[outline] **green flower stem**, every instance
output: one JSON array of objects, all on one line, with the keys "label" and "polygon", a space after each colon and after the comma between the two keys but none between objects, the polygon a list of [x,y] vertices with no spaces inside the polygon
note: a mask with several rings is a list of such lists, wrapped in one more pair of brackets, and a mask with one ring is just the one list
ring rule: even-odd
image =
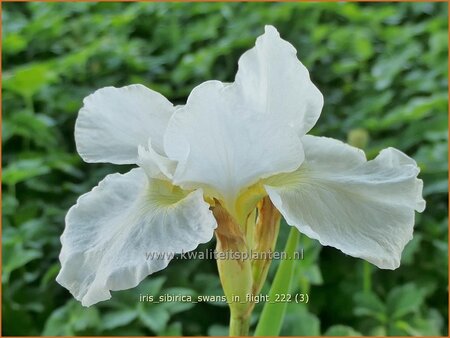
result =
[{"label": "green flower stem", "polygon": [[[244,259],[233,259],[218,259],[217,264],[219,275],[224,292],[227,298],[230,310],[230,325],[229,332],[230,336],[243,336],[248,334],[249,326],[249,319],[254,306],[254,302],[246,302],[247,295],[251,294],[253,285],[252,270],[250,260]],[[218,226],[215,232],[217,241],[216,248],[217,252],[225,252],[247,253],[248,249],[241,227],[237,224],[235,220],[218,202],[213,209],[213,213],[217,221]]]},{"label": "green flower stem", "polygon": [[366,293],[370,293],[372,288],[371,277],[372,272],[372,268],[371,264],[365,261],[363,263],[363,291]]},{"label": "green flower stem", "polygon": [[[261,316],[255,331],[255,336],[278,336],[281,329],[287,305],[286,302],[275,303],[267,302],[264,306]],[[286,294],[290,292],[291,287],[295,261],[292,259],[281,260],[269,293],[269,298],[272,302],[275,299],[277,294]],[[285,251],[288,258],[293,256],[297,246],[300,234],[296,228],[292,227],[286,244]]]},{"label": "green flower stem", "polygon": [[230,318],[229,335],[230,336],[248,336],[249,329],[250,323],[250,315],[249,315],[245,317],[234,317],[233,314]]}]

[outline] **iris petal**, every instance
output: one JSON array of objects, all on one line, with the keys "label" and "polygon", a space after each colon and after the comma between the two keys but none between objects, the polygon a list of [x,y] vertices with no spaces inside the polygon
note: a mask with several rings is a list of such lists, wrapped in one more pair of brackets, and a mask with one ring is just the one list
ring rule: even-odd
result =
[{"label": "iris petal", "polygon": [[159,154],[164,154],[163,145],[163,134],[174,109],[173,105],[162,95],[141,85],[131,85],[121,88],[107,87],[98,90],[84,99],[84,105],[79,112],[75,128],[75,138],[78,152],[86,162],[107,162],[117,164],[132,164],[136,163],[139,145],[145,146],[151,137],[154,148]]},{"label": "iris petal", "polygon": [[201,243],[207,242],[212,238],[216,223],[207,203],[203,199],[203,192],[198,190],[188,194],[164,181],[149,180],[142,169],[135,169],[123,175],[117,174],[109,175],[90,192],[80,197],[76,205],[71,208],[66,218],[66,227],[61,238],[62,246],[60,257],[62,268],[57,278],[58,282],[65,287],[86,307],[99,302],[111,298],[110,291],[121,290],[135,287],[148,275],[163,269],[168,265],[174,254],[193,250]]},{"label": "iris petal", "polygon": [[240,192],[262,178],[297,169],[303,161],[303,151],[300,137],[313,126],[319,116],[323,103],[323,97],[311,81],[307,70],[296,57],[296,51],[292,45],[281,39],[275,28],[267,25],[265,33],[257,39],[256,46],[241,57],[235,83],[225,84],[218,81],[208,81],[194,88],[189,97],[186,105],[178,109],[170,120],[164,139],[165,150],[169,158],[178,162],[178,166],[174,174],[174,183],[188,189],[202,187],[207,192],[224,201],[226,205],[232,208]]},{"label": "iris petal", "polygon": [[303,139],[305,150],[305,161],[299,169],[293,173],[270,178],[265,182],[265,187],[272,201],[285,218],[288,223],[296,227],[307,236],[318,240],[324,245],[332,246],[351,256],[362,258],[384,269],[394,269],[399,266],[402,251],[407,243],[412,237],[415,214],[414,210],[421,212],[425,209],[425,202],[422,197],[422,181],[417,178],[419,171],[415,161],[400,151],[393,148],[384,149],[373,161],[367,161],[362,151],[336,140],[322,137],[306,136]]}]

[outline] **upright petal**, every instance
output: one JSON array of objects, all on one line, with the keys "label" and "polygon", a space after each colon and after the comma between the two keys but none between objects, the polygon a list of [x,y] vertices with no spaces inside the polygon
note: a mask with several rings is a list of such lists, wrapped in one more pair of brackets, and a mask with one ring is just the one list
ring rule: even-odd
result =
[{"label": "upright petal", "polygon": [[362,258],[382,268],[395,270],[399,265],[403,248],[412,237],[415,215],[414,210],[421,212],[425,209],[425,202],[422,197],[422,181],[416,177],[420,171],[414,160],[398,150],[392,148],[384,149],[373,161],[367,161],[362,151],[336,140],[305,135],[303,142],[305,149],[305,161],[297,172],[267,179],[265,187],[272,201],[290,225],[296,226],[301,232],[310,237],[319,240],[321,244],[335,247],[349,255]]},{"label": "upright petal", "polygon": [[135,164],[138,156],[138,145],[146,146],[149,138],[152,139],[155,150],[164,155],[163,144],[163,134],[174,109],[173,105],[162,95],[141,85],[131,85],[122,88],[106,87],[98,90],[84,99],[84,105],[79,112],[75,127],[75,138],[78,152],[86,162],[108,162],[118,164]]},{"label": "upright petal", "polygon": [[173,174],[175,171],[177,163],[158,153],[154,149],[151,141],[149,138],[147,149],[140,145],[138,148],[138,159],[136,163],[142,168],[150,179],[154,178],[155,179],[166,180],[171,181],[173,178]]},{"label": "upright petal", "polygon": [[195,88],[190,95],[186,105],[177,110],[170,121],[165,136],[165,149],[169,158],[178,162],[174,177],[174,183],[186,189],[201,187],[208,193],[224,201],[227,206],[231,205],[240,191],[260,179],[277,173],[293,171],[303,162],[303,152],[301,142],[293,127],[277,128],[277,120],[281,115],[262,113],[241,100],[236,86],[215,81],[208,81]]},{"label": "upright petal", "polygon": [[142,169],[135,169],[123,175],[117,174],[109,175],[90,192],[80,197],[76,205],[71,208],[66,218],[66,228],[61,238],[62,246],[60,257],[62,268],[57,278],[58,282],[69,290],[85,307],[110,298],[110,291],[121,290],[134,287],[148,275],[165,268],[175,253],[186,252],[194,249],[201,243],[209,241],[212,237],[216,223],[207,203],[203,200],[202,191],[198,190],[187,195],[180,190],[163,181],[153,180],[149,181]]},{"label": "upright petal", "polygon": [[242,190],[261,179],[279,173],[295,170],[302,162],[304,156],[300,139],[314,124],[318,118],[323,104],[323,97],[311,81],[307,70],[296,57],[296,50],[292,45],[282,39],[274,27],[266,26],[265,33],[257,39],[255,47],[243,54],[239,61],[239,67],[234,84],[224,84],[217,81],[208,81],[195,88],[191,93],[185,106],[177,110],[169,124],[164,143],[168,157],[179,162],[174,177],[175,183],[188,188],[204,187],[206,191],[223,200],[227,206],[232,208],[236,198]]},{"label": "upright petal", "polygon": [[272,26],[265,26],[265,33],[257,39],[255,47],[243,54],[239,61],[239,66],[235,82],[242,94],[242,99],[246,101],[246,105],[250,106],[257,111],[266,111],[279,116],[278,119],[293,126],[302,137],[314,126],[319,117],[323,106],[323,96],[311,80],[307,69],[298,59],[296,55],[297,51],[290,43],[282,39],[276,29]]}]

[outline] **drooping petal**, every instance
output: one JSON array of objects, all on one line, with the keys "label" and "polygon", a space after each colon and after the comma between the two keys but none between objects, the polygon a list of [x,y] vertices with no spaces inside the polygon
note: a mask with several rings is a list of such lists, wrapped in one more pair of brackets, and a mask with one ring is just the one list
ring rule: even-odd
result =
[{"label": "drooping petal", "polygon": [[117,174],[109,175],[90,192],[80,197],[76,205],[71,208],[66,218],[66,228],[61,238],[62,246],[60,257],[62,268],[57,278],[58,282],[69,290],[85,307],[110,298],[110,291],[121,290],[134,287],[148,275],[165,268],[171,259],[173,254],[193,250],[201,243],[209,241],[212,237],[216,223],[207,203],[203,200],[201,189],[187,194],[163,181],[149,180],[142,169],[138,168],[123,175]]},{"label": "drooping petal", "polygon": [[256,107],[246,105],[242,100],[237,87],[232,84],[224,84],[218,81],[208,81],[196,87],[191,93],[185,106],[177,109],[169,123],[165,136],[165,150],[169,158],[178,162],[174,177],[174,183],[186,189],[201,187],[230,206],[241,189],[265,177],[282,172],[294,171],[303,162],[303,153],[301,141],[293,127],[277,128],[277,120],[281,115],[258,111]]},{"label": "drooping petal", "polygon": [[162,95],[141,85],[131,85],[122,88],[106,87],[98,90],[84,99],[84,105],[79,112],[75,127],[75,138],[78,152],[86,162],[108,162],[118,164],[135,164],[137,158],[139,145],[145,146],[151,137],[155,150],[164,155],[163,144],[163,134],[174,109],[173,105]]},{"label": "drooping petal", "polygon": [[319,117],[323,106],[323,96],[311,80],[307,69],[297,58],[296,49],[288,42],[280,38],[278,31],[272,26],[265,26],[265,33],[256,40],[255,47],[243,54],[239,61],[239,66],[235,82],[242,94],[242,99],[246,101],[246,105],[253,107],[256,111],[267,112],[275,115],[279,115],[278,119],[293,126],[302,137],[314,126]]},{"label": "drooping petal", "polygon": [[425,209],[425,202],[422,197],[422,181],[416,177],[420,171],[414,160],[398,150],[392,148],[384,149],[373,161],[367,161],[362,151],[333,139],[310,136],[304,136],[303,141],[305,152],[305,161],[299,169],[293,173],[281,175],[267,179],[265,187],[272,201],[290,225],[296,226],[300,231],[309,237],[319,240],[321,244],[335,247],[349,255],[362,258],[384,269],[396,269],[399,265],[403,248],[412,237],[415,215],[414,210],[421,212]]}]

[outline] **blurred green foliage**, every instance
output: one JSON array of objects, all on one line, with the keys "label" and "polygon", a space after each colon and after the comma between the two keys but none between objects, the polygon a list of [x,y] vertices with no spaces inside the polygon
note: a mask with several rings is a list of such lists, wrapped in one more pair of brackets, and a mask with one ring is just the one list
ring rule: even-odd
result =
[{"label": "blurred green foliage", "polygon": [[[116,171],[128,171],[128,167],[84,164],[76,153],[73,137],[74,122],[83,98],[100,87],[141,83],[162,93],[176,103],[182,103],[195,85],[210,79],[233,81],[239,55],[252,46],[266,23],[275,25],[283,37],[297,47],[300,58],[325,97],[323,113],[313,133],[361,143],[371,158],[387,145],[397,147],[416,159],[421,167],[427,208],[423,214],[418,214],[415,235],[405,250],[400,268],[395,271],[383,271],[303,237],[300,246],[305,249],[305,260],[296,263],[296,282],[292,292],[309,292],[309,304],[289,304],[282,335],[448,335],[447,161],[448,134],[447,3],[146,3],[3,3],[3,93],[2,156],[3,240],[2,302],[4,335],[207,335],[225,335],[229,312],[224,304],[214,303],[156,305],[138,301],[139,295],[173,292],[191,294],[222,294],[214,261],[172,262],[167,269],[145,280],[138,288],[114,293],[113,299],[85,309],[54,281],[58,270],[59,237],[63,230],[65,213],[80,194],[90,190],[106,174]],[[282,247],[288,227],[283,224],[278,246]],[[252,318],[254,324],[262,307],[259,303]],[[273,277],[277,262],[273,263],[269,278]]]}]

